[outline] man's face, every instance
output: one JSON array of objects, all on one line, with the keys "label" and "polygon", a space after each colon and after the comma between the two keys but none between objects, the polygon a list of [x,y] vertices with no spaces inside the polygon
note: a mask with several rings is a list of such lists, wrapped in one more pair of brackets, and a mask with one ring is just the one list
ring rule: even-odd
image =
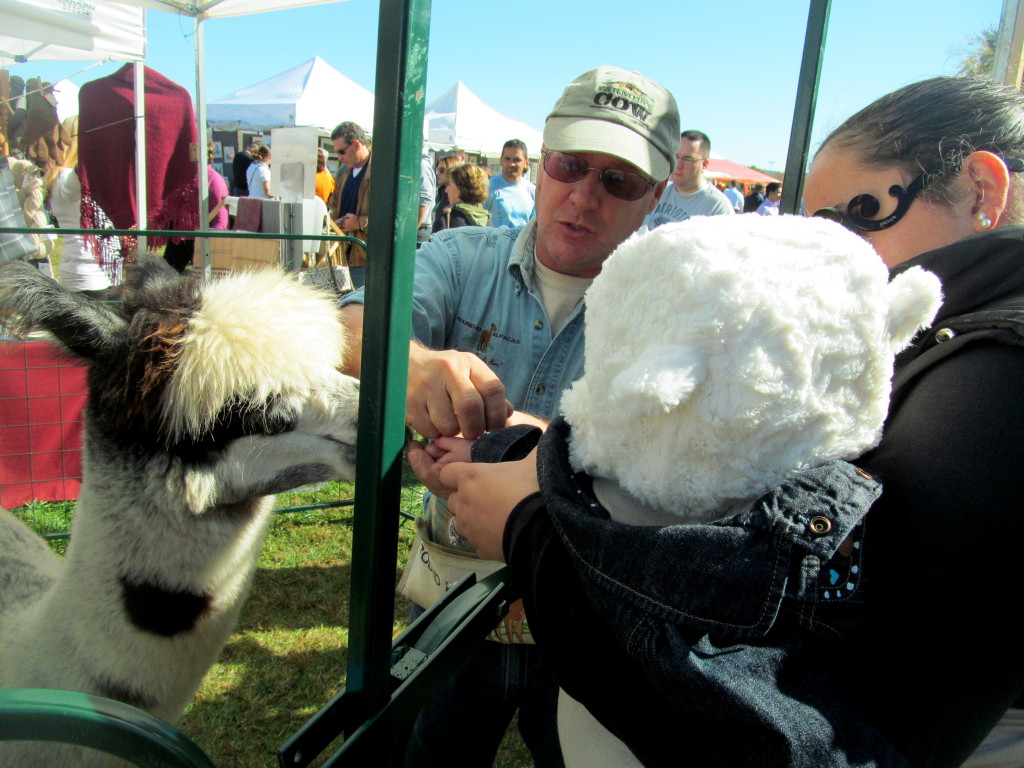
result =
[{"label": "man's face", "polygon": [[[605,260],[615,248],[639,227],[645,217],[654,207],[665,186],[664,182],[653,187],[638,201],[626,201],[613,197],[603,187],[596,172],[591,170],[582,180],[572,184],[560,182],[545,173],[542,166],[537,183],[535,208],[537,219],[536,256],[543,265],[559,273],[582,277],[593,277],[599,273]],[[636,168],[624,160],[600,153],[571,152],[594,168],[601,170],[610,168],[638,172]]]},{"label": "man's face", "polygon": [[683,137],[676,153],[676,165],[670,177],[678,191],[685,193],[696,191],[701,186],[703,179],[703,173],[708,161],[704,156],[705,152],[701,141],[692,141]]},{"label": "man's face", "polygon": [[350,151],[350,144],[343,138],[339,137],[331,140],[334,148],[338,155],[340,162],[345,165],[351,165],[350,159],[347,156]]},{"label": "man's face", "polygon": [[528,161],[521,149],[509,147],[505,147],[502,152],[500,163],[502,170],[502,174],[505,180],[514,184],[518,184],[522,178],[528,165]]},{"label": "man's face", "polygon": [[331,139],[335,149],[338,153],[340,162],[349,167],[362,167],[365,163],[369,156],[369,151],[363,143],[357,140],[350,143],[343,138]]}]

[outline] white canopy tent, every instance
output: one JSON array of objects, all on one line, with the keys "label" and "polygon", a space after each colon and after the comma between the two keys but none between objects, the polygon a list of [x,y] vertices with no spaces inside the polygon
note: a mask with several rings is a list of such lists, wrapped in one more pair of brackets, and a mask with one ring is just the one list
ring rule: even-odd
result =
[{"label": "white canopy tent", "polygon": [[525,123],[506,116],[483,101],[459,80],[454,86],[425,106],[425,138],[430,145],[456,146],[461,149],[493,156],[501,154],[503,144],[510,139],[519,139],[525,142],[531,157],[539,156],[542,143],[542,134]]},{"label": "white canopy tent", "polygon": [[0,64],[6,59],[16,62],[45,60],[54,61],[135,61],[145,59],[146,46],[144,12],[141,8],[100,0],[87,3],[67,3],[60,0],[0,0]]},{"label": "white canopy tent", "polygon": [[[136,201],[140,215],[139,228],[145,228],[142,212],[147,210],[145,182],[145,136],[143,64],[145,53],[144,7],[192,17],[195,21],[196,81],[195,98],[198,136],[206,136],[205,49],[204,20],[300,7],[344,0],[213,0],[197,3],[178,2],[174,0],[90,0],[78,13],[61,10],[61,0],[0,0],[0,65],[5,57],[17,62],[32,60],[135,61],[136,147],[137,186]],[[200,197],[200,222],[206,222],[208,176],[206,162],[198,164]]]},{"label": "white canopy tent", "polygon": [[311,59],[284,72],[216,99],[207,102],[207,117],[213,127],[228,129],[243,127],[265,130],[273,127],[292,126],[315,126],[329,131],[342,120],[352,120],[370,132],[373,124],[374,95],[347,77],[318,56]]}]

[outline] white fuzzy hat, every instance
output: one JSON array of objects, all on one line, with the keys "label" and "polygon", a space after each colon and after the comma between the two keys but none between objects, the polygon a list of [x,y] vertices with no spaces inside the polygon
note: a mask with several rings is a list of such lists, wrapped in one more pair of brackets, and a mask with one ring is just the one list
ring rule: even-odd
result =
[{"label": "white fuzzy hat", "polygon": [[917,267],[888,282],[888,270],[868,243],[835,223],[815,218],[741,215],[696,218],[629,238],[612,254],[586,294],[585,373],[562,398],[562,412],[573,428],[569,454],[574,469],[612,480],[648,505],[677,512],[682,521],[712,520],[722,516],[732,503],[761,495],[790,474],[834,458],[852,459],[878,443],[888,407],[894,355],[933,319],[942,301],[938,277]]}]

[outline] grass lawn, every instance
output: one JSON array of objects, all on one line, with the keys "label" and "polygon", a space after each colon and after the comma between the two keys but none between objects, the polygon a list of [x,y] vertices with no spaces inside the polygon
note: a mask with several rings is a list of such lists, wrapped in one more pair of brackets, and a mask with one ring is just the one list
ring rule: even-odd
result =
[{"label": "grass lawn", "polygon": [[[352,506],[324,511],[291,513],[276,516],[266,540],[252,590],[235,630],[217,663],[212,667],[179,727],[205,750],[218,768],[277,768],[275,749],[342,688],[345,680],[348,639],[348,603],[351,563]],[[40,533],[67,530],[74,504],[31,504],[14,512]],[[352,484],[331,483],[316,491],[278,496],[278,505],[283,507],[352,498]],[[527,768],[532,762],[513,725],[506,737],[494,766],[500,768]],[[402,509],[416,513],[422,489],[409,474],[403,488]],[[412,522],[401,523],[396,584],[415,533]],[[404,630],[410,604],[396,597],[394,633]],[[52,543],[59,553],[65,549],[63,540]]]}]

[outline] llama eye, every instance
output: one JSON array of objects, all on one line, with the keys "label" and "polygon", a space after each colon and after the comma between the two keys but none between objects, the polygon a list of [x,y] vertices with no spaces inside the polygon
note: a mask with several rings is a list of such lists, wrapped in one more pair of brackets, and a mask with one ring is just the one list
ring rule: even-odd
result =
[{"label": "llama eye", "polygon": [[202,464],[210,461],[215,452],[221,450],[233,440],[255,435],[278,435],[294,430],[297,418],[274,396],[261,405],[256,405],[245,399],[235,399],[222,409],[209,429],[198,437],[184,437],[171,447],[172,452],[188,464]]}]

